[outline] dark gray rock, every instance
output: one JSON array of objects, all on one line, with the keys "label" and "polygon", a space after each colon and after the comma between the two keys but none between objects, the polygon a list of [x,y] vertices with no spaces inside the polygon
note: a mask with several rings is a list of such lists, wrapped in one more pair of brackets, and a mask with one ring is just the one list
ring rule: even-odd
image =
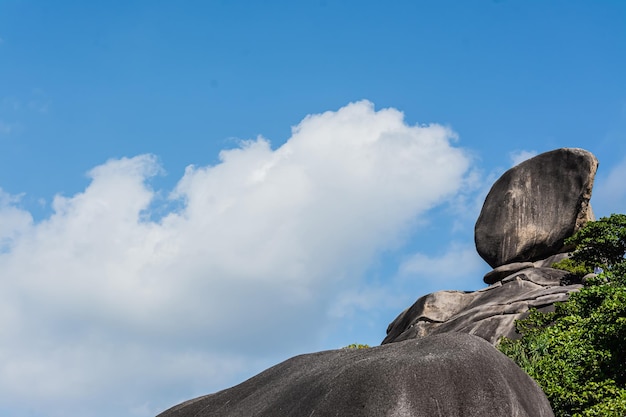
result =
[{"label": "dark gray rock", "polygon": [[533,262],[534,267],[552,267],[555,263],[559,262],[564,259],[569,257],[571,253],[559,253],[554,255],[553,255],[545,259]]},{"label": "dark gray rock", "polygon": [[514,273],[486,288],[474,292],[442,291],[429,294],[418,299],[414,304],[399,315],[389,326],[383,344],[450,332],[461,332],[476,335],[495,345],[500,337],[517,338],[514,322],[526,316],[531,307],[546,311],[553,310],[553,303],[567,300],[569,293],[582,288],[580,284],[564,285],[569,277],[567,272],[555,269],[542,267],[538,268],[532,267]]},{"label": "dark gray rock", "polygon": [[597,159],[588,151],[572,148],[563,148],[542,154],[523,162],[504,173],[492,187],[487,196],[475,227],[475,242],[478,253],[493,268],[515,262],[535,261],[567,250],[564,246],[564,240],[594,217],[589,204],[594,179],[598,164]]},{"label": "dark gray rock", "polygon": [[517,263],[506,264],[498,267],[489,272],[484,276],[483,281],[490,285],[516,272],[524,269],[531,268],[535,267],[533,263],[529,262],[515,262]]},{"label": "dark gray rock", "polygon": [[448,416],[479,417],[491,416],[552,417],[553,413],[545,396],[537,384],[513,362],[482,339],[469,335],[452,333],[366,349],[347,349],[322,352],[298,356],[281,363],[234,387],[180,404],[162,413],[158,417],[311,417],[378,417],[382,416],[415,417]]}]

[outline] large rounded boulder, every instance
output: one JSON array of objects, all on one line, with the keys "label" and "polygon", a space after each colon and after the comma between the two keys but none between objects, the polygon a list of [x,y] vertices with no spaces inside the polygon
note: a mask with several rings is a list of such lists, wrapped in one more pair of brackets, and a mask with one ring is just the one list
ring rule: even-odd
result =
[{"label": "large rounded boulder", "polygon": [[572,235],[589,220],[593,220],[593,214],[589,202],[598,162],[594,155],[587,151],[575,148],[563,148],[541,154],[523,162],[504,173],[492,187],[487,196],[475,227],[475,241],[478,254],[493,268],[516,262],[532,262],[568,250],[564,246],[564,240]]},{"label": "large rounded boulder", "polygon": [[463,333],[449,333],[364,349],[342,349],[298,356],[279,364],[232,388],[182,403],[162,413],[158,417],[236,417],[244,416],[267,417],[339,416],[346,417],[378,417],[382,416],[413,417],[445,416],[450,417],[483,417],[487,416],[544,417],[554,416],[548,401],[537,384],[513,362],[483,339]]}]

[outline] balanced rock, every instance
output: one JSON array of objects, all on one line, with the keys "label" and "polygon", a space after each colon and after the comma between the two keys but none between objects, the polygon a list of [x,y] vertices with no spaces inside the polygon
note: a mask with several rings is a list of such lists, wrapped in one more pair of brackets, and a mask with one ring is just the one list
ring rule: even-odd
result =
[{"label": "balanced rock", "polygon": [[564,246],[564,240],[572,235],[589,220],[593,220],[593,214],[589,202],[598,162],[594,155],[585,150],[573,148],[563,148],[541,154],[523,162],[507,171],[495,182],[487,196],[475,227],[475,241],[478,254],[493,268],[516,262],[534,261],[568,250]]},{"label": "balanced rock", "polygon": [[581,284],[567,282],[570,276],[567,272],[547,267],[534,267],[542,262],[536,264],[524,264],[529,266],[512,273],[489,287],[473,292],[451,291],[440,291],[426,295],[418,299],[414,304],[399,315],[388,327],[386,336],[382,343],[384,344],[450,332],[461,332],[476,335],[495,345],[501,337],[516,338],[520,336],[515,333],[515,320],[526,317],[531,307],[544,311],[554,310],[554,303],[567,300],[570,293],[581,288]]},{"label": "balanced rock", "polygon": [[470,335],[451,333],[371,348],[334,350],[298,356],[277,365],[234,387],[182,403],[162,413],[158,417],[232,417],[248,416],[263,417],[328,417],[332,416],[363,417],[396,416],[401,417],[461,416],[468,417],[501,416],[532,417],[552,417],[553,413],[546,397],[537,384],[512,361],[482,339]]}]

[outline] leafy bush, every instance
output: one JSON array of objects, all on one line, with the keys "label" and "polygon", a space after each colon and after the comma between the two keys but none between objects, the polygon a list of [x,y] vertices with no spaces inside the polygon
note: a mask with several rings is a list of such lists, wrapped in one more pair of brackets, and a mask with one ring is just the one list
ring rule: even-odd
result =
[{"label": "leafy bush", "polygon": [[572,255],[572,259],[576,262],[580,264],[593,267],[598,266],[606,269],[610,269],[615,265],[623,263],[626,250],[626,215],[622,214],[613,214],[609,217],[602,218],[597,221],[588,223],[572,237],[566,240],[566,244],[574,245],[576,249]]},{"label": "leafy bush", "polygon": [[366,344],[351,344],[349,345],[344,347],[343,349],[362,349],[369,348],[370,346]]},{"label": "leafy bush", "polygon": [[498,347],[528,373],[543,389],[551,403],[556,417],[585,416],[626,417],[626,264],[624,257],[626,250],[626,215],[613,215],[595,222],[590,222],[565,243],[576,245],[569,262],[559,265],[575,274],[585,274],[598,265],[605,270],[595,279],[588,280],[580,291],[571,294],[567,302],[555,304],[555,312],[546,313],[533,310],[527,318],[516,323],[516,330],[522,337],[518,340],[502,339]]},{"label": "leafy bush", "polygon": [[581,278],[585,275],[589,273],[593,272],[593,269],[585,265],[576,262],[570,258],[566,258],[556,263],[552,264],[552,268],[560,269],[569,272],[577,277]]}]

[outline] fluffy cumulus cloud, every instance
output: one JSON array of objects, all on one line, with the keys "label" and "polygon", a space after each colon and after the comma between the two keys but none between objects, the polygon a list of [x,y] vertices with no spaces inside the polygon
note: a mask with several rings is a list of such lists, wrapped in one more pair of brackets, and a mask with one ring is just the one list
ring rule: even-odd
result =
[{"label": "fluffy cumulus cloud", "polygon": [[[36,223],[15,197],[0,193],[0,407],[49,416],[151,415],[176,402],[220,388],[268,358],[302,348],[315,339],[342,300],[336,296],[362,284],[364,271],[382,250],[399,245],[429,209],[456,196],[472,163],[467,153],[454,145],[455,133],[439,125],[408,125],[396,109],[375,110],[372,104],[363,100],[332,112],[308,116],[297,125],[286,143],[274,150],[264,138],[243,142],[239,148],[222,151],[218,165],[189,167],[169,196],[167,207],[175,207],[161,216],[156,192],[149,187],[149,179],[162,169],[153,155],[111,160],[91,170],[89,186],[78,195],[54,198],[52,215]],[[424,267],[424,259],[413,258],[403,268]]]}]

